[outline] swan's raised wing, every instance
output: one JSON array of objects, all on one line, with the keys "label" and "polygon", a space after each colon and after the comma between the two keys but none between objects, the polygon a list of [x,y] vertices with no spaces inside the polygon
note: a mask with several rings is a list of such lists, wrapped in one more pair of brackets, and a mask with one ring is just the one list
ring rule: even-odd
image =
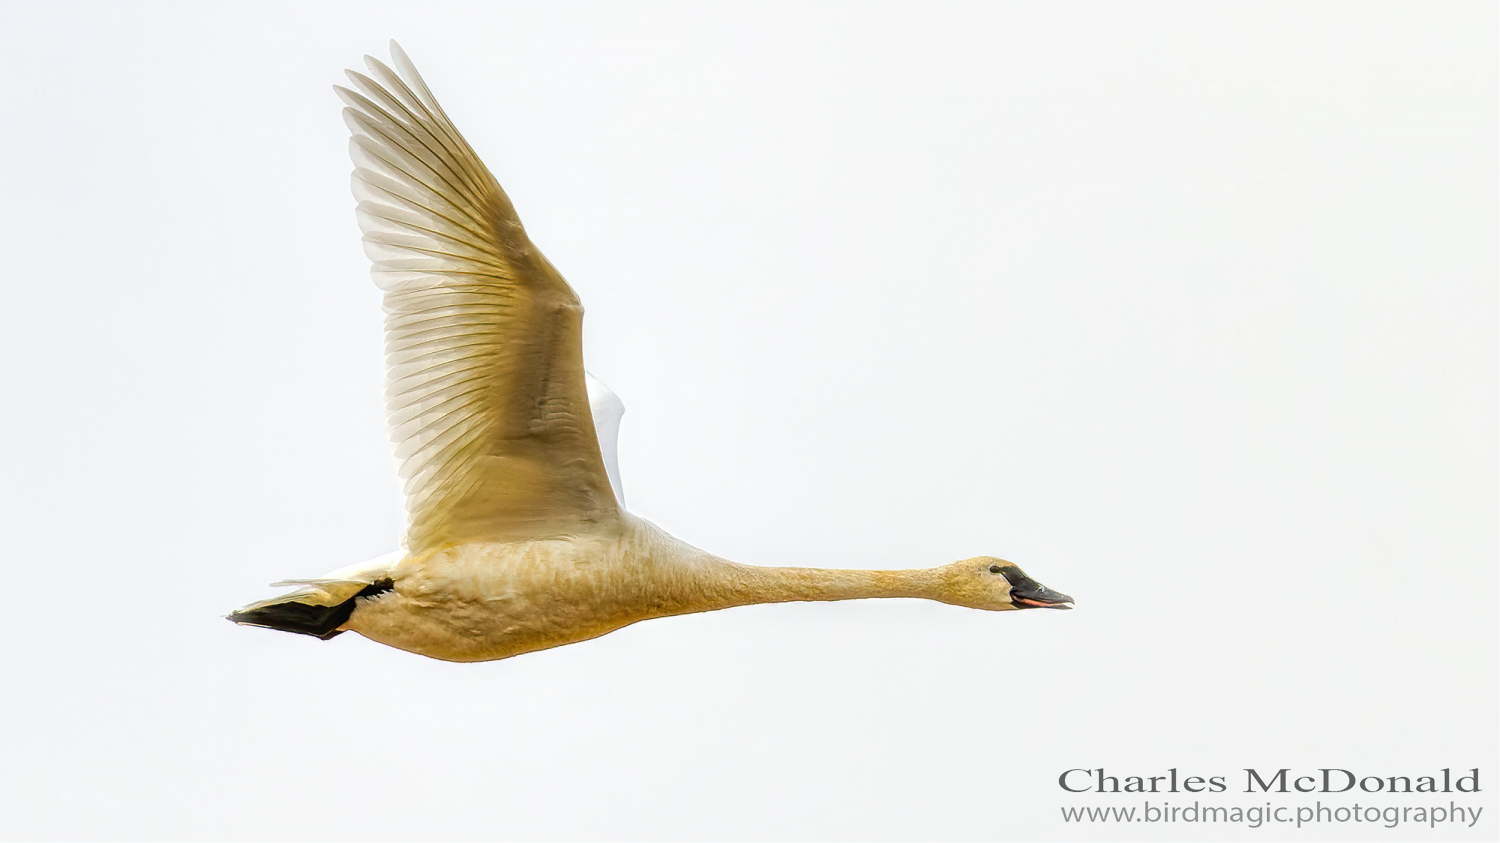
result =
[{"label": "swan's raised wing", "polygon": [[339,88],[350,130],[358,218],[386,311],[387,419],[403,482],[409,519],[406,545],[414,553],[450,542],[537,537],[576,531],[589,523],[614,518],[618,512],[597,440],[585,384],[581,347],[582,308],[574,291],[529,240],[507,196],[439,106],[399,46],[391,42],[394,70],[368,56],[369,76],[350,71],[355,90]]}]

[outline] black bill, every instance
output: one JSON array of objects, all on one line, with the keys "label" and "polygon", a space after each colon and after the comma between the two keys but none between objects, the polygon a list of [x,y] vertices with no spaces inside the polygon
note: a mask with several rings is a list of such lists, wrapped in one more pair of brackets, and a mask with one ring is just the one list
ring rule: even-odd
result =
[{"label": "black bill", "polygon": [[1017,606],[1028,608],[1072,609],[1073,600],[1070,596],[1051,590],[1027,576],[1017,567],[1011,566],[1002,569],[1002,573],[1012,585],[1011,600]]}]

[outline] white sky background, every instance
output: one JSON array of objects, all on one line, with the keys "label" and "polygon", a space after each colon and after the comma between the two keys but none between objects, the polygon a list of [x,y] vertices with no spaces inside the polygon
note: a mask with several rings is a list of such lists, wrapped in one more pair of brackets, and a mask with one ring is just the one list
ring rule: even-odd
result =
[{"label": "white sky background", "polygon": [[[1066,797],[1055,781],[1070,766],[1126,775],[1226,775],[1238,791],[1245,767],[1341,767],[1388,776],[1483,767],[1485,820],[1448,838],[1496,835],[1497,494],[1496,12],[1493,4],[500,5],[72,5],[0,4],[0,235],[5,394],[0,606],[0,836],[19,838],[1287,838],[1287,830],[1063,826],[1057,805],[1135,805],[1136,797]],[[620,458],[630,506],[683,539],[740,562],[906,568],[993,553],[1078,599],[1077,611],[992,614],[912,601],[772,606],[653,621],[580,645],[479,666],[433,662],[347,635],[330,642],[231,626],[219,617],[285,577],[312,576],[395,548],[401,505],[382,426],[380,302],[358,242],[340,106],[328,86],[398,38],[587,306],[586,361],[627,403]],[[1369,837],[1370,827],[1323,827],[1302,837]]]}]

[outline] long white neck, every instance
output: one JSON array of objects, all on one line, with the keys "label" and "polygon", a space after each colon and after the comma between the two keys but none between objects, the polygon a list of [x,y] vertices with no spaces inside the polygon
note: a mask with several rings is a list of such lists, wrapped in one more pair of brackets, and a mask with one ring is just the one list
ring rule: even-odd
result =
[{"label": "long white neck", "polygon": [[741,605],[803,601],[833,601],[872,598],[914,598],[939,599],[939,581],[936,569],[898,570],[871,570],[749,566],[722,561],[713,570],[715,608]]},{"label": "long white neck", "polygon": [[865,570],[754,566],[730,562],[679,541],[646,522],[636,522],[646,528],[642,557],[652,560],[640,580],[653,582],[659,599],[661,614],[679,614],[755,604],[801,601],[831,601],[872,598],[917,598],[944,600],[940,568],[908,570]]}]

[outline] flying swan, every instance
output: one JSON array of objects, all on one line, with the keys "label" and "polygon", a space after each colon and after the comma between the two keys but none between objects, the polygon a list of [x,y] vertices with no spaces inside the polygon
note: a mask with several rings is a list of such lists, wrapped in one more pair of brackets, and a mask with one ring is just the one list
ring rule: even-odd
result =
[{"label": "flying swan", "polygon": [[493,660],[590,639],[642,620],[761,603],[903,597],[928,599],[976,609],[1071,608],[1072,599],[1036,583],[1011,562],[984,556],[919,570],[842,570],[746,566],[696,549],[624,509],[615,442],[624,404],[584,369],[581,351],[582,307],[573,289],[530,241],[505,193],[438,104],[401,47],[391,42],[393,69],[367,56],[369,75],[348,71],[354,90],[336,87],[352,137],[353,190],[374,280],[384,294],[387,367],[386,414],[409,514],[404,550],[312,579],[276,583],[297,589],[231,613],[230,621],[329,639],[349,629],[383,644],[438,659],[466,662]]}]

